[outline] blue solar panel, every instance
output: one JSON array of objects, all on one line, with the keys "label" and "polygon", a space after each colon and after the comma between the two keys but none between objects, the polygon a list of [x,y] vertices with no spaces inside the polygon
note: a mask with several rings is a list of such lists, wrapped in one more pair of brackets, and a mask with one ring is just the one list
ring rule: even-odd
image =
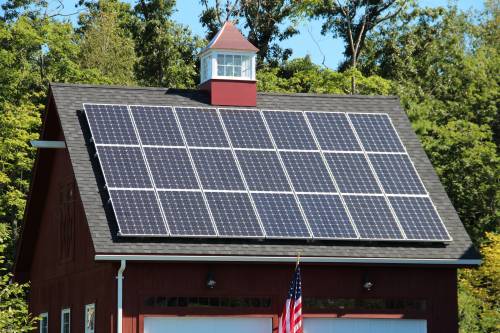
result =
[{"label": "blue solar panel", "polygon": [[244,190],[245,188],[237,167],[236,163],[230,150],[197,149],[190,149],[197,171],[204,189],[227,190]]},{"label": "blue solar panel", "polygon": [[386,193],[395,194],[425,194],[426,191],[417,174],[408,156],[407,155],[391,154],[370,154],[369,158],[380,181]]},{"label": "blue solar panel", "polygon": [[251,204],[249,196],[247,193],[231,193],[209,192],[206,194],[219,234],[223,236],[238,237],[263,237],[262,231],[258,223],[257,217]]},{"label": "blue solar panel", "polygon": [[388,115],[382,114],[356,114],[350,113],[349,117],[366,151],[381,152],[404,152],[404,149],[399,139],[396,131],[392,125]]},{"label": "blue solar panel", "polygon": [[255,193],[253,196],[256,207],[267,235],[270,237],[285,238],[309,238],[309,234],[305,223],[302,217],[298,206],[293,195],[291,194],[275,194]]},{"label": "blue solar panel", "polygon": [[143,157],[139,148],[134,147],[112,146],[100,146],[98,149],[101,166],[105,177],[107,187],[136,188],[148,188],[152,186]]},{"label": "blue solar panel", "polygon": [[273,146],[263,120],[260,114],[257,110],[253,111],[249,110],[230,110],[222,109],[220,113],[234,148],[249,148],[272,149]]},{"label": "blue solar panel", "polygon": [[341,113],[321,112],[307,112],[306,115],[313,129],[320,146],[324,150],[347,151],[361,151],[361,148],[358,143],[354,133],[345,114]]},{"label": "blue solar panel", "polygon": [[291,191],[288,181],[279,161],[276,152],[268,151],[237,151],[236,153],[244,175],[250,190],[259,191]]},{"label": "blue solar panel", "polygon": [[320,154],[315,152],[282,152],[280,153],[295,190],[299,192],[336,192],[333,182],[323,161]]},{"label": "blue solar panel", "polygon": [[318,238],[330,238],[353,239],[357,237],[353,227],[338,195],[308,195],[300,194],[298,197],[314,236]]},{"label": "blue solar panel", "polygon": [[198,184],[186,150],[183,148],[144,148],[146,156],[155,184],[156,188],[177,189],[198,189]]},{"label": "blue solar panel", "polygon": [[167,235],[167,232],[154,191],[141,191],[135,190],[131,191],[125,190],[111,190],[110,195],[114,212],[120,231],[121,235]]},{"label": "blue solar panel", "polygon": [[92,133],[93,139],[96,144],[138,144],[138,142],[127,107],[122,105],[109,105],[85,104],[84,107],[86,116]]},{"label": "blue solar panel", "polygon": [[301,112],[268,111],[264,111],[263,113],[278,148],[281,149],[298,149],[317,150],[317,147],[303,115]]},{"label": "blue solar panel", "polygon": [[216,234],[210,219],[210,216],[202,196],[201,192],[186,192],[176,191],[174,192],[162,191],[158,193],[167,221],[170,231],[173,236],[215,236]]},{"label": "blue solar panel", "polygon": [[172,108],[168,107],[140,106],[132,106],[130,107],[142,144],[145,145],[180,146],[184,146],[183,140],[175,119]]},{"label": "blue solar panel", "polygon": [[376,239],[380,240],[387,239],[403,239],[403,237],[399,230],[396,222],[392,215],[389,207],[383,196],[346,196],[345,200],[348,207],[349,211],[358,230],[361,238],[368,239]]},{"label": "blue solar panel", "polygon": [[339,187],[342,193],[381,193],[381,189],[378,185],[374,176],[364,155],[365,154],[349,153],[326,153],[325,156],[330,168]]},{"label": "blue solar panel", "polygon": [[222,127],[217,114],[216,109],[208,108],[205,109],[193,108],[175,107],[176,111],[186,138],[188,146],[209,147],[227,147],[229,146]]},{"label": "blue solar panel", "polygon": [[450,240],[450,237],[447,232],[445,227],[441,221],[438,214],[432,204],[430,199],[426,197],[390,197],[389,200],[408,239],[413,240]]}]

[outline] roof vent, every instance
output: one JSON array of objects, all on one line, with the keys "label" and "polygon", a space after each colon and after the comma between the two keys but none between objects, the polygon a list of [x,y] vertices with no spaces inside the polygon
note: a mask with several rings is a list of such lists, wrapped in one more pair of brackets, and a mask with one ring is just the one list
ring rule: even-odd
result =
[{"label": "roof vent", "polygon": [[200,54],[201,65],[200,82],[199,89],[208,91],[210,94],[210,100],[212,105],[230,106],[256,106],[256,54],[258,49],[248,41],[232,23],[228,21]]}]

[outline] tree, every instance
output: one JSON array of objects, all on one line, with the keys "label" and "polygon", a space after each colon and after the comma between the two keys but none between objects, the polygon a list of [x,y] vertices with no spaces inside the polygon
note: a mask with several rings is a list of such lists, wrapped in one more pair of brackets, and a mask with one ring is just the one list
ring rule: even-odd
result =
[{"label": "tree", "polygon": [[25,298],[26,292],[29,286],[26,284],[19,284],[15,282],[11,282],[12,274],[8,273],[5,267],[4,268],[5,260],[4,252],[9,242],[8,240],[10,233],[6,224],[0,224],[0,311],[0,332],[31,332],[35,327],[37,320],[29,313]]},{"label": "tree", "polygon": [[358,79],[360,92],[367,95],[375,94],[380,95],[386,95],[391,91],[391,86],[390,82],[375,75],[370,77],[365,77],[358,71],[354,69],[344,72],[336,72],[322,67],[312,63],[309,57],[305,57],[286,62],[279,67],[268,67],[257,72],[258,84],[259,91],[275,92],[304,93],[347,94],[350,90],[350,82],[353,75]]},{"label": "tree", "polygon": [[[368,33],[374,29],[377,25],[398,15],[406,5],[406,1],[402,0],[364,0],[360,1],[348,0],[344,3],[339,0],[309,0],[305,2],[305,10],[313,16],[323,18],[324,22],[322,26],[322,34],[332,33],[334,38],[340,37],[344,40],[346,47],[344,54],[348,59],[351,68],[357,69],[357,61],[364,47],[366,37]],[[356,77],[352,75],[351,94],[356,93]]]},{"label": "tree", "polygon": [[201,40],[193,36],[188,28],[178,24],[171,20],[175,4],[175,0],[140,0],[135,8],[135,15],[140,18],[134,31],[134,36],[136,47],[136,53],[139,58],[135,69],[137,78],[140,83],[147,86],[175,87],[179,88],[194,87],[197,80],[197,55],[202,45]]},{"label": "tree", "polygon": [[262,66],[266,61],[268,65],[277,66],[280,62],[285,61],[291,56],[293,50],[281,48],[277,42],[282,41],[298,33],[293,23],[288,23],[296,14],[298,7],[297,3],[292,0],[228,0],[222,5],[220,0],[216,0],[212,5],[208,0],[200,0],[205,8],[200,17],[200,21],[203,26],[207,28],[207,39],[211,39],[221,28],[224,22],[231,20],[237,22],[241,19],[244,19],[243,27],[248,30],[247,39],[259,49],[257,56],[258,63],[258,67]]},{"label": "tree", "polygon": [[470,269],[463,270],[459,276],[459,299],[460,309],[459,313],[461,333],[492,333],[497,332],[500,328],[500,234],[496,233],[488,233],[484,236],[486,240],[481,249],[483,256],[483,263],[480,268],[474,270]]},{"label": "tree", "polygon": [[82,68],[87,69],[98,69],[103,76],[108,77],[113,84],[126,85],[131,85],[135,82],[133,68],[136,61],[134,42],[127,30],[120,26],[119,15],[119,7],[115,1],[101,1],[99,7],[100,11],[93,11],[91,16],[87,19],[80,47],[80,63]]}]

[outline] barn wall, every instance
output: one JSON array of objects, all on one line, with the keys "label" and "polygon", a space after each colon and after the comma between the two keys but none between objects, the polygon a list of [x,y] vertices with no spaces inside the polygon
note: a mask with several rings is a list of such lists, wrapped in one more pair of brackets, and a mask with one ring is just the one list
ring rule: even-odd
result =
[{"label": "barn wall", "polygon": [[207,90],[210,94],[210,104],[218,106],[243,106],[254,107],[256,106],[257,86],[255,81],[218,79],[212,79],[205,82],[199,86],[199,90]]},{"label": "barn wall", "polygon": [[[195,264],[179,263],[129,263],[125,271],[124,290],[124,333],[142,333],[144,316],[153,315],[240,315],[273,317],[274,332],[277,332],[278,319],[293,271],[293,265],[273,264],[211,264],[199,263]],[[421,311],[371,310],[304,310],[305,316],[364,317],[427,319],[429,333],[457,332],[456,269],[442,268],[367,267],[313,265],[304,264],[302,268],[303,292],[304,298],[337,298],[423,300],[427,303],[426,309]],[[154,297],[270,297],[272,306],[264,309],[237,307],[230,308],[204,307],[173,307],[147,304]],[[218,284],[214,289],[206,288],[206,280],[210,271]],[[367,278],[374,283],[374,288],[370,291],[363,290],[362,284]]]},{"label": "barn wall", "polygon": [[[29,272],[23,272],[18,268],[20,275],[25,274],[31,283],[29,299],[30,311],[35,315],[45,312],[49,312],[49,332],[60,332],[60,313],[62,308],[71,307],[71,331],[75,333],[84,332],[84,304],[96,303],[97,321],[97,332],[110,332],[115,325],[113,319],[116,303],[116,288],[115,278],[117,266],[109,263],[95,263],[93,246],[75,181],[67,149],[46,149],[41,152],[45,157],[44,164],[39,167],[34,185],[38,193],[42,191],[43,196],[32,196],[32,214],[27,222],[26,232],[37,226],[36,237],[31,243],[22,245],[23,253],[33,253]],[[52,139],[63,139],[55,117],[49,118]],[[35,207],[41,203],[42,207]]]}]

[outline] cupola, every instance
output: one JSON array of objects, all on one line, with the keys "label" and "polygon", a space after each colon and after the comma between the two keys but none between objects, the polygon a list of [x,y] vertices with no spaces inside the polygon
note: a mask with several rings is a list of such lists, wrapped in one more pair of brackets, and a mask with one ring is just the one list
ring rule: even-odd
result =
[{"label": "cupola", "polygon": [[257,91],[256,82],[256,54],[258,49],[248,41],[232,23],[227,21],[221,29],[200,54],[201,69],[199,89],[208,91],[210,95],[210,101],[212,105],[231,106],[256,106],[256,95]]}]

